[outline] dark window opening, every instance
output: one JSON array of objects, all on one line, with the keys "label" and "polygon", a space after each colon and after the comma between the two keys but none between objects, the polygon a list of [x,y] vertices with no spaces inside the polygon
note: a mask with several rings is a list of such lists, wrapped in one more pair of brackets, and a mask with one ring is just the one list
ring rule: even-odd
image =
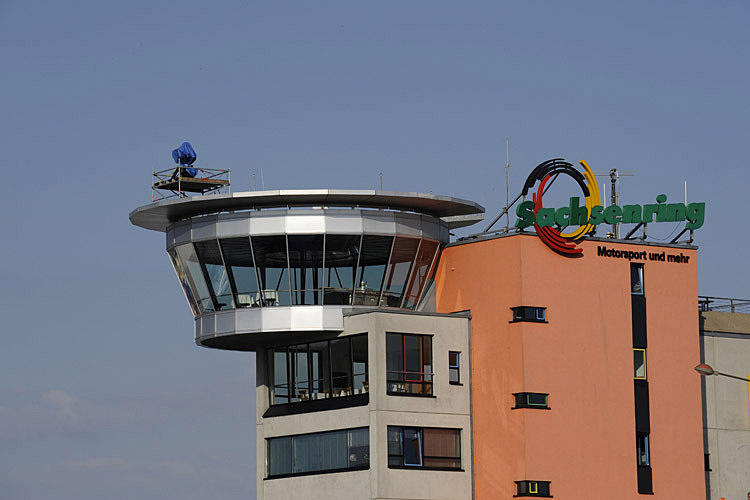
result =
[{"label": "dark window opening", "polygon": [[549,409],[549,395],[546,393],[535,393],[524,392],[520,393],[514,393],[515,403],[514,409],[522,408],[526,408]]},{"label": "dark window opening", "polygon": [[519,306],[511,308],[512,312],[512,322],[541,322],[546,323],[546,307]]},{"label": "dark window opening", "polygon": [[417,468],[447,470],[461,470],[460,429],[421,428],[388,426],[388,463],[390,468]]},{"label": "dark window opening", "polygon": [[550,481],[537,481],[526,480],[522,481],[515,481],[517,490],[515,497],[551,497],[550,490]]},{"label": "dark window opening", "polygon": [[709,472],[713,470],[710,467],[710,454],[704,454],[704,470]]},{"label": "dark window opening", "polygon": [[449,384],[460,384],[460,352],[450,351],[449,354]]},{"label": "dark window opening", "polygon": [[387,386],[387,394],[396,394],[428,396],[433,394],[433,383],[431,337],[426,335],[403,334],[397,333],[386,333],[386,342]]},{"label": "dark window opening", "polygon": [[271,405],[284,404],[364,394],[369,393],[368,370],[368,357],[367,334],[311,343],[269,349],[269,375],[271,382]]},{"label": "dark window opening", "polygon": [[267,439],[268,469],[268,478],[283,477],[305,474],[367,469],[369,465],[369,428],[360,428],[273,438]]},{"label": "dark window opening", "polygon": [[633,349],[634,363],[634,378],[641,380],[647,380],[646,349],[635,348]]}]

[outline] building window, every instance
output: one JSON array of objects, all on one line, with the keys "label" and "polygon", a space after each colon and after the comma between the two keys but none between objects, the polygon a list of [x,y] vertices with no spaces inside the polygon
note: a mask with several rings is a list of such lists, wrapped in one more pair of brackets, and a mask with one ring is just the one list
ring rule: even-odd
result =
[{"label": "building window", "polygon": [[368,376],[368,359],[367,334],[337,338],[332,340],[274,348],[269,350],[269,375],[271,382],[271,405],[301,402],[362,394],[367,393],[369,389]]},{"label": "building window", "polygon": [[650,466],[649,434],[645,433],[638,433],[636,437],[637,459],[637,465],[642,466]]},{"label": "building window", "polygon": [[395,333],[386,333],[387,394],[422,396],[431,396],[433,392],[433,385],[431,336]]},{"label": "building window", "polygon": [[631,274],[631,294],[644,295],[643,276],[643,264],[631,264],[630,268]]},{"label": "building window", "polygon": [[512,322],[541,322],[546,323],[546,307],[519,306],[511,308],[512,312]]},{"label": "building window", "polygon": [[535,481],[526,480],[522,481],[515,481],[517,490],[515,497],[551,497],[550,492],[550,481]]},{"label": "building window", "polygon": [[549,395],[545,393],[535,393],[523,392],[521,393],[514,393],[515,403],[514,409],[526,408],[549,409]]},{"label": "building window", "polygon": [[446,470],[461,470],[460,443],[460,429],[421,428],[388,426],[388,463],[390,468],[416,468]]},{"label": "building window", "polygon": [[646,349],[635,348],[633,349],[634,363],[634,378],[641,380],[647,380]]},{"label": "building window", "polygon": [[284,477],[305,474],[369,469],[369,428],[360,428],[273,438],[267,439],[268,471],[268,478]]},{"label": "building window", "polygon": [[460,385],[460,352],[450,351],[449,354],[449,380],[450,384]]}]

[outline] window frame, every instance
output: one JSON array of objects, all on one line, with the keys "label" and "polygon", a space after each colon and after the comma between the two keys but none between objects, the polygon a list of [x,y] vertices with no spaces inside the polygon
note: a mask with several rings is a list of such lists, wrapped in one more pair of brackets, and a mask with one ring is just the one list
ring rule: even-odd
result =
[{"label": "window frame", "polygon": [[[356,427],[354,428],[337,429],[329,431],[270,437],[265,439],[266,443],[266,474],[264,480],[271,480],[289,477],[314,475],[364,470],[370,469],[370,456],[369,427]],[[314,436],[346,432],[347,449],[346,454],[347,465],[350,462],[353,449],[351,435],[352,431],[359,431],[366,428],[368,435],[367,453],[365,453],[366,463],[347,467],[293,472],[295,467],[294,458],[294,442],[295,438]],[[290,473],[272,474],[270,472],[272,464],[271,448],[273,440],[289,439],[290,453]]]},{"label": "window frame", "polygon": [[[434,397],[434,372],[435,354],[433,350],[432,334],[396,332],[386,332],[386,393],[390,395],[412,397]],[[407,372],[407,353],[406,342],[409,337],[415,337],[419,339],[419,366],[421,366],[421,372]],[[398,346],[398,357],[389,358],[388,343],[389,338],[397,341],[393,344]],[[389,361],[396,361],[400,370],[388,370]],[[429,351],[429,364],[426,361],[425,351]],[[429,342],[429,348],[425,347],[425,342]]]},{"label": "window frame", "polygon": [[[548,410],[551,409],[549,405],[549,393],[523,392],[513,393],[514,399],[514,406],[510,409],[544,409]],[[545,400],[545,404],[538,404],[530,402],[529,396],[544,396]]]},{"label": "window frame", "polygon": [[[387,430],[388,444],[387,449],[388,452],[387,457],[388,468],[393,469],[425,470],[444,471],[464,471],[463,466],[463,460],[461,455],[462,447],[462,438],[461,440],[462,429],[457,428],[399,426],[392,426],[388,425]],[[425,442],[424,431],[429,430],[451,431],[455,432],[458,443],[458,456],[429,456],[425,454]],[[419,460],[420,464],[406,464],[406,457],[404,439],[404,432],[406,429],[416,431],[419,445]],[[438,459],[457,460],[459,467],[450,467],[428,466],[423,464],[430,459]],[[395,454],[391,453],[390,448],[391,442],[390,437],[392,431],[397,431],[399,436],[399,445],[401,450],[401,454]],[[401,460],[399,465],[391,463],[393,458]]]},{"label": "window frame", "polygon": [[[523,480],[521,481],[514,481],[516,485],[516,494],[512,497],[543,497],[550,498],[552,497],[550,489],[551,481],[533,480]],[[533,485],[533,491],[531,490]],[[539,490],[541,485],[541,491]]]},{"label": "window frame", "polygon": [[[316,401],[329,400],[345,397],[354,397],[369,394],[369,370],[370,366],[368,341],[364,340],[368,350],[363,373],[355,372],[354,351],[353,340],[363,338],[368,340],[368,333],[360,333],[310,342],[269,347],[267,359],[272,360],[276,354],[284,354],[286,361],[286,369],[287,375],[285,384],[275,384],[275,360],[268,362],[267,372],[269,392],[269,407],[278,407],[291,404],[308,403]],[[350,367],[348,375],[351,392],[341,391],[338,395],[334,395],[333,384],[333,378],[332,342],[344,339],[348,344]],[[306,398],[302,399],[297,393],[293,375],[293,368],[296,354],[300,352],[294,348],[305,346],[307,358],[307,379]],[[312,344],[326,343],[327,357],[327,366],[322,367],[325,372],[324,378],[315,378],[313,356]],[[286,401],[275,402],[277,388],[285,387],[287,392]],[[315,382],[326,388],[318,392],[325,394],[322,398],[313,397],[313,387]],[[358,388],[354,387],[354,379],[364,377],[362,392],[356,392]]]},{"label": "window frame", "polygon": [[510,308],[512,312],[512,318],[509,323],[527,322],[538,323],[548,323],[546,316],[546,307],[538,306],[515,306]]},{"label": "window frame", "polygon": [[[630,268],[630,289],[632,295],[645,295],[644,270],[644,265],[631,263]],[[637,272],[638,283],[640,286],[640,290],[636,291],[633,280],[634,276],[633,271]]]},{"label": "window frame", "polygon": [[[461,352],[459,351],[449,351],[448,356],[449,380],[449,384],[454,385],[463,385],[461,382],[461,377],[460,373],[461,361],[460,362]],[[454,365],[451,364],[451,356],[455,354],[456,358],[456,364]],[[451,376],[454,372],[456,376],[456,381],[452,380]]]},{"label": "window frame", "polygon": [[[636,433],[636,451],[637,455],[636,460],[636,465],[644,467],[651,467],[650,458],[650,433]],[[643,460],[644,454],[645,456],[645,460]]]},{"label": "window frame", "polygon": [[[633,348],[633,352],[634,370],[633,375],[635,380],[648,380],[647,354],[645,348]],[[642,357],[643,365],[643,376],[638,376],[637,370],[636,359],[636,353],[641,353]]]}]

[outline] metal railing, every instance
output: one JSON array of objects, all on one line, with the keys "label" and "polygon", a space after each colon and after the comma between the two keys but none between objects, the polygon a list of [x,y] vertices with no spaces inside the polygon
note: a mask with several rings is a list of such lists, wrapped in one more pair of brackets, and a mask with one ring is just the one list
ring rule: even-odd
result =
[{"label": "metal railing", "polygon": [[699,307],[699,311],[703,312],[710,311],[717,311],[750,314],[750,299],[726,298],[724,297],[698,296]]},{"label": "metal railing", "polygon": [[[152,202],[177,197],[187,197],[189,193],[204,194],[225,189],[228,193],[231,183],[231,169],[215,169],[181,166],[177,166],[159,171],[152,171]],[[188,168],[196,171],[196,175],[190,176],[185,172]]]},{"label": "metal railing", "polygon": [[394,394],[433,395],[433,372],[428,372],[387,371],[387,394]]}]

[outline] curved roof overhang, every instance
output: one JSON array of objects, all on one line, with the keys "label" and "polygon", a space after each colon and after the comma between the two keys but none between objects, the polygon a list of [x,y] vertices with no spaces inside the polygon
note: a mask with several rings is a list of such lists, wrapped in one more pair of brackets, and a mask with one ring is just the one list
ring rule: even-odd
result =
[{"label": "curved roof overhang", "polygon": [[135,209],[130,213],[129,218],[134,225],[152,230],[165,232],[170,225],[178,221],[202,215],[241,210],[304,207],[336,207],[381,209],[405,211],[428,215],[442,219],[452,228],[463,227],[481,221],[485,211],[484,207],[472,201],[449,197],[423,193],[389,192],[370,190],[345,190],[321,189],[319,190],[285,190],[240,192],[224,194],[215,194],[155,202]]}]

